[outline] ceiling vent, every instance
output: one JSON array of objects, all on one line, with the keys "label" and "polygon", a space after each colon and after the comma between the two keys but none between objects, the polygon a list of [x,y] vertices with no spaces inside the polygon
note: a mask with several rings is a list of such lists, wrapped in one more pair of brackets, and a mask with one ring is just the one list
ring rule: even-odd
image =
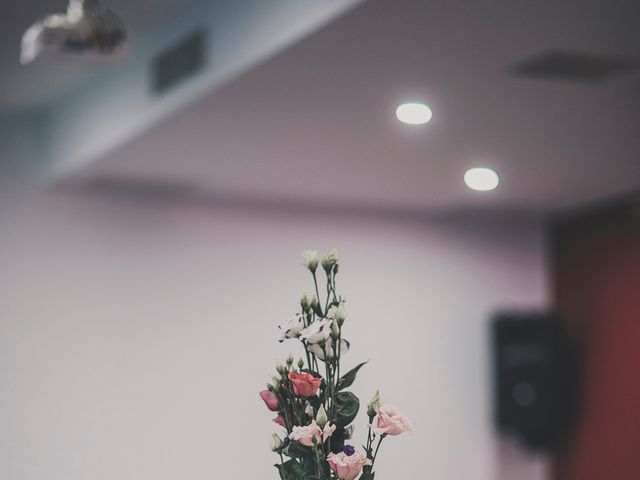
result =
[{"label": "ceiling vent", "polygon": [[636,70],[639,65],[637,59],[614,56],[603,56],[576,52],[556,50],[550,50],[525,59],[513,65],[509,70],[516,76],[527,78],[570,81],[588,83],[595,83],[604,81]]},{"label": "ceiling vent", "polygon": [[206,32],[203,30],[197,30],[159,54],[152,62],[152,91],[157,94],[163,94],[201,71],[205,63],[206,41]]},{"label": "ceiling vent", "polygon": [[127,198],[152,200],[169,202],[184,201],[193,197],[196,193],[195,188],[191,184],[170,180],[124,176],[105,174],[78,180],[71,180],[62,184],[65,188],[85,193],[106,195]]}]

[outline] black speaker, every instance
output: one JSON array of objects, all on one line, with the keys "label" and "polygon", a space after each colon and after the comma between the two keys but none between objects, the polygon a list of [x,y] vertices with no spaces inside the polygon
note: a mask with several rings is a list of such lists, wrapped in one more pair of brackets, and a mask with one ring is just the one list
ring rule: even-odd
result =
[{"label": "black speaker", "polygon": [[577,415],[580,384],[579,354],[559,321],[549,314],[499,314],[492,324],[493,333],[495,388],[495,417],[497,426],[500,430],[517,436],[526,445],[535,449],[553,449],[569,431]]}]

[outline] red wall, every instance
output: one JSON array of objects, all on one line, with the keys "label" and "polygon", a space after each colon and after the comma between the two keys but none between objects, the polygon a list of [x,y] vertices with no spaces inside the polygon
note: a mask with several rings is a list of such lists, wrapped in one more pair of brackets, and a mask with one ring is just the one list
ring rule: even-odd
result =
[{"label": "red wall", "polygon": [[618,208],[559,223],[553,234],[556,306],[560,315],[579,344],[584,355],[584,382],[581,411],[576,431],[556,457],[556,480],[640,480],[640,207],[622,206]]}]

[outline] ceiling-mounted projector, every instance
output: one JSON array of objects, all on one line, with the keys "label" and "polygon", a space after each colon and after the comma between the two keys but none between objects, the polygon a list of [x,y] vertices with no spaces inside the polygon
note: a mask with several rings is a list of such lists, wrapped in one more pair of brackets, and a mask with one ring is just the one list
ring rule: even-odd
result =
[{"label": "ceiling-mounted projector", "polygon": [[29,64],[45,50],[53,51],[64,54],[79,56],[107,57],[118,53],[125,44],[127,37],[127,31],[123,21],[112,11],[101,4],[96,0],[70,0],[67,9],[66,13],[48,15],[35,23],[26,30],[22,37],[20,59],[21,64]]}]

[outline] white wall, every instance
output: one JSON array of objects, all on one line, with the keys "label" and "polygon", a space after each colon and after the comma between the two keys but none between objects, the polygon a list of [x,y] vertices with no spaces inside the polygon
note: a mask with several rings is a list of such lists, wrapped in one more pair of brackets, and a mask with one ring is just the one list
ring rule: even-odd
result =
[{"label": "white wall", "polygon": [[[120,198],[57,191],[39,195],[25,208],[0,247],[3,274],[0,283],[0,478],[13,480],[276,479],[275,458],[266,447],[273,425],[257,394],[268,378],[275,358],[284,356],[294,344],[278,345],[276,325],[295,310],[299,294],[311,286],[297,254],[303,248],[339,248],[342,258],[338,287],[347,296],[350,315],[345,329],[354,346],[345,361],[350,364],[371,358],[354,388],[365,403],[375,389],[417,422],[414,434],[388,440],[380,456],[379,479],[541,479],[543,463],[504,446],[492,432],[487,321],[496,308],[527,308],[545,305],[545,265],[542,232],[537,222],[476,219],[445,220],[346,213],[227,205],[222,207],[164,202],[142,197]],[[365,426],[364,414],[356,420],[361,442]]]}]

